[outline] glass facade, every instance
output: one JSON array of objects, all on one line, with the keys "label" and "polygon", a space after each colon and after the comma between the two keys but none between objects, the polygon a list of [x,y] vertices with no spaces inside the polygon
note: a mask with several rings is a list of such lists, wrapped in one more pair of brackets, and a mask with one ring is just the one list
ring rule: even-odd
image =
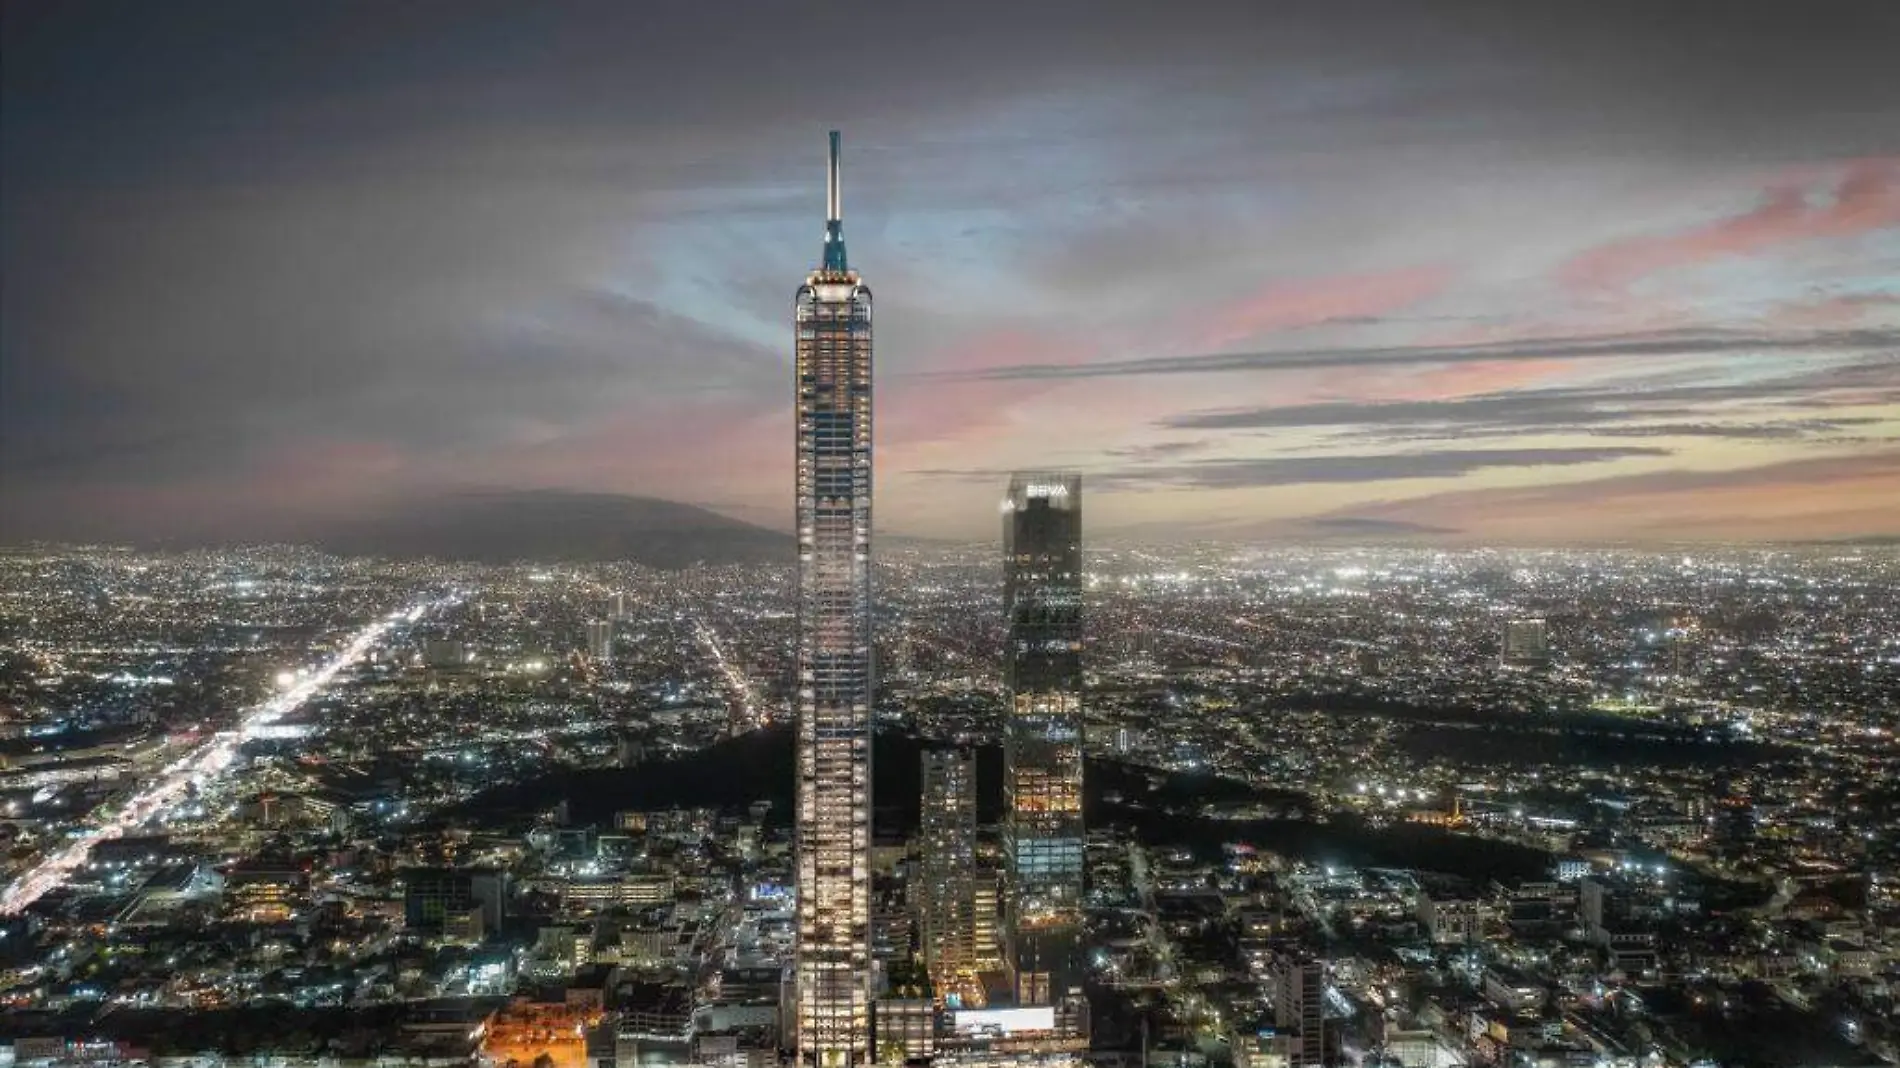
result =
[{"label": "glass facade", "polygon": [[839,207],[839,141],[832,133],[824,263],[798,291],[795,302],[796,506],[798,549],[797,945],[796,950],[797,1044],[800,1063],[819,1067],[870,1063],[871,901],[870,840],[873,671],[871,626],[872,374],[871,294],[846,261]]},{"label": "glass facade", "polygon": [[1006,646],[1004,667],[1009,706],[1005,738],[1005,829],[1008,960],[1019,1005],[1056,1005],[1066,1019],[1081,1020],[1083,973],[1081,943],[1085,838],[1083,826],[1081,480],[1076,474],[1018,474],[1012,478],[1004,506]]}]

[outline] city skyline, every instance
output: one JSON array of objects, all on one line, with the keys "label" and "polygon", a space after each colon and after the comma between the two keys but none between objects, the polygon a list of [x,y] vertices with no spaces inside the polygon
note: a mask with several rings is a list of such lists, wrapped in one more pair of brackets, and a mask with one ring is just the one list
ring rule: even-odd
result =
[{"label": "city skyline", "polygon": [[282,534],[433,490],[566,488],[680,499],[783,530],[782,280],[799,269],[814,201],[797,165],[826,123],[856,130],[860,243],[875,247],[893,325],[884,338],[882,516],[891,533],[981,538],[983,506],[1008,470],[1051,462],[1086,472],[1100,535],[1393,537],[1517,543],[1894,535],[1900,415],[1900,89],[1886,73],[1895,15],[1886,4],[1763,5],[1739,19],[1613,2],[1461,20],[1393,3],[1366,20],[1299,5],[1268,17],[1246,5],[1207,5],[1181,20],[1134,6],[1039,6],[1000,44],[966,13],[877,12],[847,24],[867,44],[816,118],[806,72],[775,57],[816,53],[845,27],[828,15],[728,37],[721,53],[677,60],[715,30],[687,11],[638,18],[607,8],[427,7],[381,21],[336,4],[284,13],[206,6],[204,19],[128,8],[16,5],[6,22],[4,324],[0,329],[0,536]]},{"label": "city skyline", "polygon": [[[1168,1060],[1213,1048],[1212,1068],[1387,1058],[1386,1064],[1591,1062],[1613,1068],[1894,1064],[1900,897],[1895,894],[1896,550],[1890,547],[1566,552],[1381,548],[1091,547],[1087,559],[1086,836],[1080,840],[1089,1060],[1117,1064],[1144,1047]],[[799,585],[784,562],[662,571],[631,565],[478,564],[338,557],[285,546],[194,554],[45,546],[0,553],[0,655],[20,669],[0,676],[0,770],[9,796],[0,953],[7,960],[0,1052],[20,1061],[159,1063],[154,1057],[368,1066],[387,1054],[581,1065],[791,1063],[801,874],[796,804]],[[1057,815],[1056,796],[1012,786],[1026,678],[1001,647],[1047,653],[1064,628],[1021,594],[1059,592],[1060,553],[1032,553],[1010,599],[991,544],[893,551],[879,597],[878,820],[872,860],[873,1057],[990,1068],[1070,1059],[1056,1007],[1015,1004],[1029,884],[1006,876],[1010,853],[1054,860],[1071,850],[1037,834],[1024,852],[1013,810]],[[966,922],[974,966],[930,970],[930,943],[962,950]],[[604,604],[616,622],[607,658],[584,655]],[[734,701],[769,710],[735,737]],[[1006,603],[1032,609],[1029,628],[1005,619]]]},{"label": "city skyline", "polygon": [[[24,0],[5,9],[0,155],[0,1065],[576,1068],[1544,1068],[1894,1068],[1900,1054],[1900,248],[1900,6],[1592,3],[1147,4],[1070,0],[1018,6],[646,9],[596,0],[289,4]],[[854,258],[846,249],[843,128],[853,136]]]}]

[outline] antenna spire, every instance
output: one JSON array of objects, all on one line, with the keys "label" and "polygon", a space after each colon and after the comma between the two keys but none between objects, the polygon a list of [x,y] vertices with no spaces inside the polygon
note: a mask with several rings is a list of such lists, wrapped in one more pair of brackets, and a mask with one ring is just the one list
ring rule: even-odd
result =
[{"label": "antenna spire", "polygon": [[828,200],[827,222],[841,222],[841,195],[840,178],[841,156],[841,131],[834,130],[829,133]]},{"label": "antenna spire", "polygon": [[848,269],[842,228],[841,207],[841,135],[839,131],[831,130],[829,137],[828,187],[826,234],[823,265],[825,270],[842,272]]}]

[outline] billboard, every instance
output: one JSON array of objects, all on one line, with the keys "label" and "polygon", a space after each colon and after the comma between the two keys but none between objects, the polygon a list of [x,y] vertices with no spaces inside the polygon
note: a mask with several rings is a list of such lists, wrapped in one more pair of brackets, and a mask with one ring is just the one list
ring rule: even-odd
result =
[{"label": "billboard", "polygon": [[1050,1031],[1055,1028],[1055,1010],[1053,1006],[1036,1006],[1032,1007],[961,1010],[954,1012],[954,1025],[957,1032],[976,1034],[1011,1034],[1021,1032]]}]

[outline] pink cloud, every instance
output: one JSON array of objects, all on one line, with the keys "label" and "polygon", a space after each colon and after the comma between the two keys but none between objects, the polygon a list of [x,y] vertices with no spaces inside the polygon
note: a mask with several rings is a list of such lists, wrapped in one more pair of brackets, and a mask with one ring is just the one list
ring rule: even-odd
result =
[{"label": "pink cloud", "polygon": [[1520,359],[1427,366],[1405,372],[1397,383],[1384,383],[1377,400],[1440,400],[1498,392],[1544,384],[1574,370],[1570,362],[1563,360],[1524,360]]},{"label": "pink cloud", "polygon": [[928,361],[923,375],[887,379],[880,385],[876,415],[880,448],[904,449],[929,443],[962,439],[1006,423],[1011,409],[1060,385],[1055,382],[1009,382],[932,376],[942,372],[960,374],[1027,363],[1083,364],[1096,352],[1090,343],[1053,331],[1000,328],[983,331],[936,352]]},{"label": "pink cloud", "polygon": [[1784,461],[1756,467],[1714,471],[1671,470],[1528,487],[1461,490],[1346,509],[1341,514],[1456,528],[1464,541],[1495,539],[1526,542],[1582,542],[1629,537],[1730,539],[1743,530],[1752,538],[1836,537],[1900,533],[1890,502],[1900,497],[1900,452],[1891,449]]},{"label": "pink cloud", "polygon": [[1561,279],[1581,289],[1615,289],[1658,272],[1734,257],[1744,257],[1802,241],[1845,238],[1900,225],[1900,160],[1870,160],[1852,164],[1818,189],[1812,179],[1787,181],[1765,190],[1763,202],[1748,212],[1684,231],[1612,242],[1577,255],[1559,269]]},{"label": "pink cloud", "polygon": [[1272,332],[1377,316],[1412,306],[1443,291],[1455,273],[1446,266],[1424,266],[1397,270],[1331,276],[1278,283],[1224,306],[1196,311],[1194,332],[1205,346],[1220,347]]},{"label": "pink cloud", "polygon": [[[1354,367],[1326,373],[1321,380],[1328,396],[1374,401],[1436,400],[1543,385],[1575,374],[1574,362],[1562,358],[1534,359],[1517,357],[1490,361],[1425,364],[1380,368]],[[1634,307],[1620,301],[1612,319],[1596,315],[1586,322],[1548,319],[1472,323],[1421,334],[1415,343],[1424,347],[1484,346],[1505,343],[1533,343],[1543,339],[1594,336],[1692,327],[1694,322],[1676,310],[1649,305]]]}]

